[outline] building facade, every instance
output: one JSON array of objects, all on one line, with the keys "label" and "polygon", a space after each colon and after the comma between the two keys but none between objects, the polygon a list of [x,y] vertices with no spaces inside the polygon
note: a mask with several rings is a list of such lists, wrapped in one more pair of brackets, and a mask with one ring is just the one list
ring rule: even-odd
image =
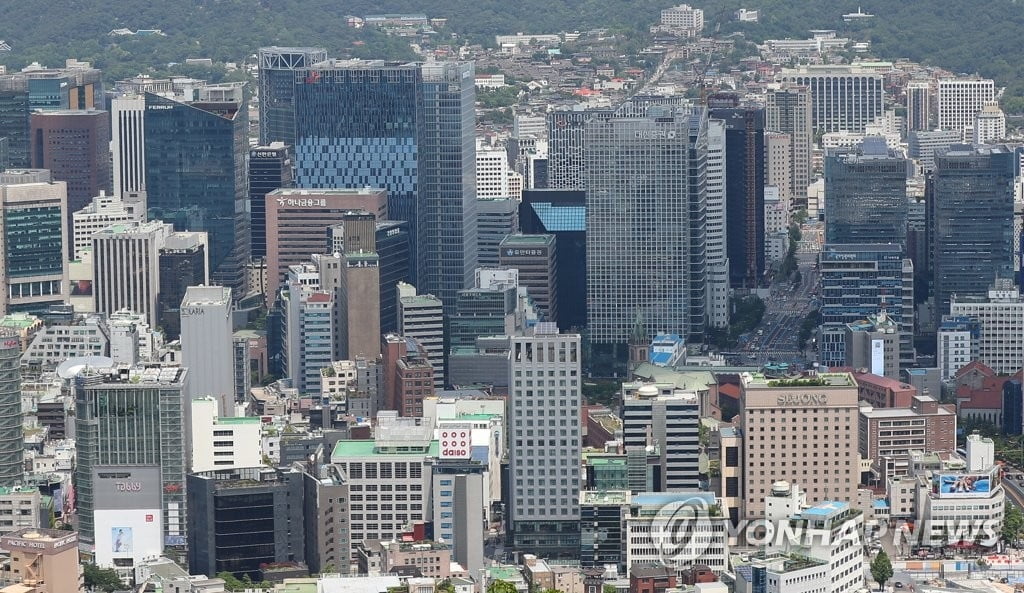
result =
[{"label": "building facade", "polygon": [[272,46],[260,48],[257,54],[259,78],[259,116],[260,144],[266,146],[273,142],[280,142],[290,145],[295,144],[295,72],[311,66],[327,59],[326,51],[322,48],[300,47],[282,47]]},{"label": "building facade", "polygon": [[[249,150],[248,161],[248,178],[250,218],[251,258],[265,258],[267,254],[266,195],[275,190],[293,187],[293,169],[294,163],[292,149],[289,145],[278,142],[255,147]],[[261,121],[261,132],[263,126]],[[261,101],[261,111],[263,106]]]},{"label": "building facade", "polygon": [[109,112],[94,109],[42,111],[32,113],[30,125],[30,142],[31,164],[33,168],[50,170],[54,180],[66,182],[68,195],[68,214],[76,212],[89,204],[93,197],[111,190],[111,177],[109,152],[110,136]]},{"label": "building facade", "polygon": [[879,137],[867,138],[856,150],[830,153],[825,159],[825,243],[860,244],[889,243],[906,246],[908,208],[907,191],[908,163],[904,157],[889,149]]},{"label": "building facade", "polygon": [[807,87],[810,94],[812,113],[812,124],[816,133],[835,132],[845,130],[862,134],[867,125],[874,122],[875,118],[882,115],[884,110],[884,77],[876,71],[854,64],[850,65],[812,65],[782,70],[778,76],[781,81]]},{"label": "building facade", "polygon": [[217,402],[217,415],[227,417],[235,416],[235,391],[233,350],[233,302],[230,288],[217,286],[189,286],[186,291],[180,309],[181,323],[182,363],[189,371],[191,394],[197,397],[213,397]]},{"label": "building facade", "polygon": [[3,267],[0,271],[5,289],[0,292],[0,310],[4,313],[45,311],[49,306],[66,303],[68,296],[68,271],[67,254],[70,241],[67,223],[67,190],[65,182],[50,182],[48,172],[10,171],[5,175],[0,175],[0,206],[3,210],[0,249]]}]

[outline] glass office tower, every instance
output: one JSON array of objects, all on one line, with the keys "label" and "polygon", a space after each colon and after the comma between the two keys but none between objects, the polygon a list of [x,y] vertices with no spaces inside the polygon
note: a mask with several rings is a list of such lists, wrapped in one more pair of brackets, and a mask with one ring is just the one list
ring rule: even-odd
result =
[{"label": "glass office tower", "polygon": [[882,137],[870,137],[853,150],[830,152],[825,160],[825,231],[826,243],[851,244],[880,243],[906,244],[908,207],[907,194],[908,160],[888,148]]},{"label": "glass office tower", "polygon": [[246,185],[247,120],[244,102],[233,101],[184,103],[146,93],[145,146],[146,177],[149,218],[174,224],[176,231],[206,231],[209,237],[211,281],[231,288],[238,299],[246,295],[246,264],[249,259],[250,243]]},{"label": "glass office tower", "polygon": [[295,139],[295,131],[294,74],[296,70],[306,68],[327,59],[326,51],[321,48],[299,47],[275,47],[263,47],[258,50],[259,118],[260,144],[266,146],[273,142],[281,142],[293,146]]}]

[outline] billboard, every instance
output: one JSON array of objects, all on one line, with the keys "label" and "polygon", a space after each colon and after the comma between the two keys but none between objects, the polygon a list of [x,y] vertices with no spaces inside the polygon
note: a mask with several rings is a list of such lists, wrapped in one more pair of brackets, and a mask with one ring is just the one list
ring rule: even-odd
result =
[{"label": "billboard", "polygon": [[880,376],[885,376],[884,357],[885,353],[884,340],[880,339],[873,339],[871,342],[871,373]]},{"label": "billboard", "polygon": [[439,457],[442,459],[468,459],[471,457],[472,445],[472,424],[468,423],[442,423],[439,428]]},{"label": "billboard", "polygon": [[993,489],[998,485],[995,477],[984,474],[940,474],[933,476],[933,493],[942,498],[985,498],[989,497]]},{"label": "billboard", "polygon": [[136,465],[134,466],[96,466],[93,471],[94,506],[96,510],[152,509],[161,507],[161,482],[160,467]]},{"label": "billboard", "polygon": [[96,563],[100,566],[124,566],[129,558],[133,566],[145,558],[163,554],[162,514],[158,506],[150,509],[112,510],[99,510],[94,512],[95,530],[95,553]]}]

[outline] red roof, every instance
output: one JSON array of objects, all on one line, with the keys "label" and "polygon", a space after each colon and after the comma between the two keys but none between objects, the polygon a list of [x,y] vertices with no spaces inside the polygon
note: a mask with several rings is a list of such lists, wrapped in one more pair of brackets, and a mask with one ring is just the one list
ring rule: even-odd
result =
[{"label": "red roof", "polygon": [[[960,402],[960,407],[964,409],[1002,409],[1002,399],[1004,383],[1013,379],[1021,379],[1023,372],[1019,372],[1012,376],[985,376],[982,381],[982,388],[972,390],[969,386],[963,385],[957,389],[957,398]],[[990,368],[981,365],[990,372]]]},{"label": "red roof", "polygon": [[988,377],[992,377],[996,374],[990,367],[979,361],[972,361],[963,367],[956,373],[955,377],[961,377],[969,372],[977,370],[983,375]]},{"label": "red roof", "polygon": [[739,400],[741,392],[740,388],[738,385],[730,383],[724,383],[719,386],[719,394],[737,400]]},{"label": "red roof", "polygon": [[317,292],[312,294],[307,298],[307,302],[329,302],[331,299],[331,294],[321,292]]}]

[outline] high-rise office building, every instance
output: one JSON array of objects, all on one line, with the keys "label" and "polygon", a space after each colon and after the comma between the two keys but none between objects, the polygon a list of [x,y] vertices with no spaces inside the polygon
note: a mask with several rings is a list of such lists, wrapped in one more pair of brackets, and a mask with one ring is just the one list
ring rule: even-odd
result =
[{"label": "high-rise office building", "polygon": [[968,142],[972,139],[976,113],[980,112],[985,104],[996,99],[994,81],[990,79],[968,78],[941,78],[938,82],[938,127],[943,130],[951,130],[961,134],[961,141]]},{"label": "high-rise office building", "polygon": [[[76,467],[75,476],[79,536],[86,542],[111,545],[112,530],[118,526],[133,527],[136,547],[140,550],[149,548],[149,526],[156,526],[156,553],[162,551],[164,545],[184,546],[186,533],[185,475],[186,471],[185,402],[188,396],[188,372],[184,368],[161,366],[141,367],[85,368],[75,378]],[[118,508],[117,494],[126,492],[116,487],[116,482],[127,480],[119,475],[128,472],[128,484],[136,484],[130,494],[146,504]]]},{"label": "high-rise office building", "polygon": [[[792,484],[806,484],[807,503],[834,501],[850,502],[854,500],[860,473],[858,454],[858,389],[854,377],[848,373],[819,374],[821,385],[807,386],[779,385],[759,374],[744,373],[741,377],[741,391],[739,425],[743,436],[740,457],[744,478],[742,488],[742,518],[755,519],[765,517],[765,498],[774,483],[784,480]],[[800,442],[800,447],[794,447],[792,441]]]},{"label": "high-rise office building", "polygon": [[172,225],[159,221],[114,224],[93,235],[93,253],[94,311],[109,314],[125,308],[144,316],[152,328],[158,325],[158,300],[160,285],[159,270],[159,254],[172,230]]},{"label": "high-rise office building", "polygon": [[259,140],[261,145],[266,146],[273,142],[281,142],[288,145],[295,145],[295,72],[327,59],[326,51],[322,48],[300,47],[261,47],[258,51],[259,95]]},{"label": "high-rise office building", "polygon": [[21,401],[21,379],[20,368],[21,342],[17,330],[5,327],[0,329],[0,487],[9,487],[22,483],[24,476],[23,454],[24,450],[23,425],[23,415]]},{"label": "high-rise office building", "polygon": [[181,345],[182,364],[189,369],[191,395],[198,397],[214,397],[218,404],[218,415],[224,417],[235,416],[235,399],[233,353],[233,308],[231,288],[216,286],[189,286],[181,302]]},{"label": "high-rise office building", "polygon": [[84,253],[92,250],[92,235],[113,224],[139,222],[145,221],[145,212],[143,207],[137,203],[125,202],[116,196],[102,194],[93,197],[90,204],[72,214],[72,224],[73,260],[80,260]]},{"label": "high-rise office building", "polygon": [[0,75],[0,136],[8,139],[10,167],[28,167],[31,160],[30,151],[30,113],[34,111],[75,110],[88,110],[100,108],[103,104],[103,92],[101,72],[85,63],[70,62],[66,68],[55,69],[43,68],[26,69],[20,72]]},{"label": "high-rise office building", "polygon": [[445,368],[444,336],[445,316],[442,303],[437,297],[429,294],[419,294],[414,286],[401,282],[397,287],[397,312],[398,332],[400,336],[417,339],[426,352],[434,374],[434,386],[440,388],[444,386]]},{"label": "high-rise office building", "polygon": [[124,200],[140,200],[145,208],[145,122],[146,102],[143,96],[132,95],[112,98],[111,103],[111,145],[113,172],[112,181],[114,197]]},{"label": "high-rise office building", "polygon": [[43,311],[52,305],[65,303],[68,295],[68,254],[67,199],[65,182],[51,182],[49,172],[14,170],[0,175],[0,206],[3,210],[0,246],[0,255],[3,265],[0,271],[4,289],[0,291],[0,309],[3,313]]},{"label": "high-rise office building", "polygon": [[383,401],[384,409],[397,412],[401,416],[417,418],[423,416],[423,400],[433,395],[435,386],[431,379],[436,376],[436,371],[429,359],[429,354],[420,341],[415,338],[390,334],[382,336],[381,345],[382,382],[384,394]]},{"label": "high-rise office building", "polygon": [[176,230],[207,232],[210,243],[210,275],[212,281],[232,288],[234,297],[240,300],[247,292],[246,264],[249,259],[249,217],[246,207],[246,161],[248,128],[245,102],[240,97],[242,89],[237,89],[237,100],[230,94],[218,101],[181,102],[146,93],[145,129],[146,197],[150,218],[172,223]]},{"label": "high-rise office building", "polygon": [[318,277],[318,272],[309,265],[297,265],[291,267],[286,283],[281,295],[285,312],[284,319],[285,365],[287,376],[291,378],[294,386],[302,395],[317,394],[320,389],[320,370],[329,366],[334,358],[334,290],[322,290],[318,283],[311,283],[302,276],[310,274]]},{"label": "high-rise office building", "polygon": [[706,307],[709,327],[717,328],[727,327],[729,320],[729,260],[727,250],[726,185],[726,140],[725,121],[718,119],[710,119],[708,126],[708,154],[706,174],[706,238],[707,294]]},{"label": "high-rise office building", "polygon": [[554,236],[545,234],[532,235],[514,234],[506,237],[500,245],[499,258],[500,267],[518,270],[518,286],[526,288],[528,295],[545,321],[557,323],[559,317],[558,300],[558,275],[557,252]]},{"label": "high-rise office building", "polygon": [[519,208],[522,232],[532,234],[552,234],[555,238],[558,293],[559,329],[584,328],[587,322],[586,214],[585,192],[570,190],[544,190],[526,190]]},{"label": "high-rise office building", "polygon": [[778,76],[778,80],[807,87],[810,93],[814,131],[820,133],[846,131],[863,133],[866,125],[874,122],[875,118],[883,114],[884,106],[884,80],[881,73],[858,64],[846,65],[811,65],[793,69],[783,69]]},{"label": "high-rise office building", "polygon": [[499,258],[499,245],[505,237],[518,231],[518,210],[519,200],[507,198],[482,199],[478,201],[478,267],[497,267]]},{"label": "high-rise office building", "polygon": [[907,84],[906,93],[906,114],[907,132],[920,131],[926,131],[931,129],[931,107],[932,83],[927,81],[913,81]]},{"label": "high-rise office building", "polygon": [[899,324],[901,343],[901,363],[906,366],[914,362],[914,349],[912,337],[914,332],[914,268],[911,260],[905,257],[901,246],[894,243],[880,244],[826,244],[819,257],[822,326],[819,345],[820,362],[828,366],[841,366],[845,360],[845,325],[863,320],[884,310],[888,317]]},{"label": "high-rise office building", "polygon": [[792,185],[792,198],[801,202],[806,198],[807,188],[811,181],[814,129],[812,116],[813,106],[810,91],[807,87],[783,84],[778,88],[769,88],[765,112],[765,130],[784,133],[790,135],[791,160],[792,173],[790,177]]},{"label": "high-rise office building", "polygon": [[328,228],[342,223],[346,213],[353,210],[361,210],[371,213],[378,221],[388,218],[388,198],[386,190],[364,187],[359,189],[278,189],[270,192],[265,196],[268,303],[273,302],[290,266],[307,262],[312,254],[324,253],[327,249]]},{"label": "high-rise office building", "polygon": [[265,196],[274,190],[293,187],[293,160],[291,147],[282,143],[271,143],[270,145],[254,147],[249,152],[248,176],[250,218],[251,258],[265,258],[267,254],[266,219],[266,207]]},{"label": "high-rise office building", "polygon": [[478,146],[476,152],[476,161],[475,170],[477,195],[477,199],[498,198],[510,198],[509,187],[509,177],[508,154],[504,149],[496,148],[486,148]]},{"label": "high-rise office building", "polygon": [[475,183],[474,80],[472,63],[441,62],[397,64],[378,61],[332,60],[295,74],[297,187],[382,187],[388,190],[388,211],[393,219],[409,221],[416,264],[415,276],[420,287],[437,295],[451,307],[456,291],[471,284],[476,262],[477,226]]},{"label": "high-rise office building", "polygon": [[1024,300],[1011,278],[998,278],[983,297],[954,295],[950,304],[949,315],[954,319],[966,319],[976,323],[977,334],[969,337],[968,344],[973,346],[974,357],[967,361],[979,360],[998,374],[1014,374],[1024,366],[1024,346],[1019,336],[1024,335]]},{"label": "high-rise office building", "polygon": [[536,326],[534,335],[513,337],[510,344],[509,365],[511,381],[509,400],[509,507],[507,519],[512,544],[515,549],[552,557],[578,554],[580,529],[579,486],[580,429],[578,420],[581,402],[581,337],[577,334],[558,334],[555,324],[541,323]]},{"label": "high-rise office building", "polygon": [[380,306],[382,297],[380,287],[380,259],[376,249],[376,216],[366,211],[348,212],[343,218],[344,237],[337,298],[338,304],[338,340],[341,346],[337,359],[348,360],[360,357],[374,360],[380,351]]},{"label": "high-rise office building", "polygon": [[762,281],[765,273],[764,174],[765,158],[764,135],[764,110],[755,108],[712,109],[711,116],[725,122],[726,150],[726,191],[725,214],[729,229],[726,241],[730,272],[730,282],[733,287],[756,288]]},{"label": "high-rise office building", "polygon": [[972,142],[975,144],[989,144],[1006,138],[1006,116],[999,106],[998,101],[994,100],[985,103],[982,108],[975,116],[973,128],[973,135]]},{"label": "high-rise office building", "polygon": [[930,131],[913,131],[908,134],[908,156],[917,161],[923,171],[927,173],[934,170],[935,162],[935,154],[939,151],[948,150],[950,146],[961,142],[961,132],[948,130],[934,130]]},{"label": "high-rise office building", "polygon": [[621,112],[612,118],[592,119],[586,126],[585,143],[587,194],[587,291],[590,340],[603,344],[626,344],[636,315],[642,315],[651,331],[665,331],[696,339],[704,333],[706,293],[705,242],[705,175],[707,156],[707,112],[701,108],[651,106],[645,117]]},{"label": "high-rise office building", "polygon": [[30,144],[31,164],[33,168],[50,170],[54,180],[67,182],[68,214],[76,212],[89,204],[93,197],[110,190],[110,164],[109,153],[110,133],[108,112],[90,109],[82,110],[38,111],[31,114]]},{"label": "high-rise office building", "polygon": [[902,154],[889,149],[882,137],[867,137],[860,146],[853,150],[830,152],[825,159],[825,243],[857,244],[876,243],[892,243],[906,246],[908,205],[907,192],[908,162]]},{"label": "high-rise office building", "polygon": [[699,469],[700,445],[698,436],[700,420],[700,405],[697,393],[678,388],[673,384],[646,384],[640,382],[624,384],[622,390],[623,399],[622,410],[623,445],[628,448],[644,450],[649,444],[648,439],[656,441],[661,467],[661,485],[665,491],[696,490],[700,488]]},{"label": "high-rise office building", "polygon": [[937,154],[935,171],[929,181],[927,202],[930,206],[928,217],[932,246],[931,252],[936,312],[947,312],[953,294],[960,296],[985,296],[987,289],[998,278],[1011,278],[1013,273],[1013,187],[1015,166],[1013,152],[1002,145],[977,147],[955,145],[948,150]]},{"label": "high-rise office building", "polygon": [[412,264],[409,260],[410,249],[408,223],[401,221],[377,221],[376,244],[380,265],[380,311],[381,315],[380,328],[381,333],[388,333],[396,331],[398,326],[398,299],[397,286],[399,282],[407,283],[410,279],[410,268]]},{"label": "high-rise office building", "polygon": [[548,113],[547,120],[549,144],[548,173],[548,187],[553,189],[574,190],[585,190],[584,130],[587,122],[598,113],[592,110],[584,110],[582,104],[570,110],[562,110]]},{"label": "high-rise office building", "polygon": [[476,287],[459,291],[455,313],[449,317],[448,330],[448,349],[474,347],[478,338],[491,336],[514,335],[516,327],[517,284],[504,283],[496,286]]},{"label": "high-rise office building", "polygon": [[792,155],[791,138],[788,133],[765,131],[765,185],[777,188],[778,198],[788,205],[792,202],[793,183],[791,178],[792,174],[792,165],[791,161]]},{"label": "high-rise office building", "polygon": [[208,239],[205,233],[183,233],[174,233],[167,237],[159,251],[159,271],[158,322],[168,341],[178,339],[181,332],[181,305],[188,288],[209,284]]}]

